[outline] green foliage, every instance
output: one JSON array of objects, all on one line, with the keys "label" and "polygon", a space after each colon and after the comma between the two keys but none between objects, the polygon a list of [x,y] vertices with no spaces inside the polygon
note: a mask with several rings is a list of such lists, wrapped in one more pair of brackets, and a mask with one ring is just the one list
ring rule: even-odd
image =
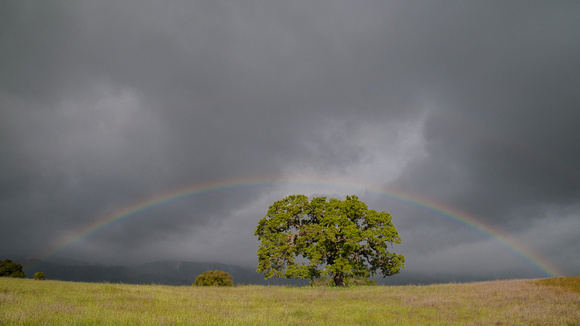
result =
[{"label": "green foliage", "polygon": [[42,272],[37,272],[33,275],[33,279],[38,280],[45,280],[46,278],[44,273]]},{"label": "green foliage", "polygon": [[389,213],[370,210],[365,203],[359,201],[357,196],[347,196],[345,200],[331,199],[327,201],[326,197],[316,197],[309,201],[305,195],[292,195],[271,205],[264,218],[260,220],[255,232],[260,242],[258,253],[258,273],[264,273],[266,278],[276,277],[317,279],[323,275],[331,275],[336,286],[346,286],[345,279],[353,277],[366,278],[380,272],[384,277],[396,274],[404,267],[405,258],[401,255],[389,252],[387,245],[399,244],[401,240]]},{"label": "green foliage", "polygon": [[21,264],[17,264],[13,262],[9,259],[7,259],[3,261],[0,260],[0,277],[8,277],[21,278],[25,278],[25,274],[23,271],[22,265]]},{"label": "green foliage", "polygon": [[203,273],[196,277],[195,283],[192,285],[203,286],[234,286],[233,277],[232,275],[226,272],[219,270],[215,270],[211,271],[207,271]]}]

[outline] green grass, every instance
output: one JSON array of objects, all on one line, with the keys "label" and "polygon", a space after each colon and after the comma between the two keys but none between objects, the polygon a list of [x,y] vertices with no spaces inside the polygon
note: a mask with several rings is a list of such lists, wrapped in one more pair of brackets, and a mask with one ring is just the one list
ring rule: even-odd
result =
[{"label": "green grass", "polygon": [[208,287],[109,284],[105,283],[82,283],[4,278],[0,278],[0,325],[256,325],[580,325],[580,277],[539,280],[519,280],[421,286],[367,286],[346,288],[261,286],[241,286],[224,288]]}]

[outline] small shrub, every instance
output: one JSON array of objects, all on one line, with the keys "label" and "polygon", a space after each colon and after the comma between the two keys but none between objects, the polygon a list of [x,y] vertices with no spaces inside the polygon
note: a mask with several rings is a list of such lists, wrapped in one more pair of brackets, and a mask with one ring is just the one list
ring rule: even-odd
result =
[{"label": "small shrub", "polygon": [[214,270],[212,271],[207,271],[199,275],[196,279],[193,285],[202,286],[234,286],[233,277],[232,275],[226,272],[219,270]]},{"label": "small shrub", "polygon": [[38,272],[33,275],[33,279],[38,280],[45,280],[46,278],[45,279],[45,274],[42,272]]}]

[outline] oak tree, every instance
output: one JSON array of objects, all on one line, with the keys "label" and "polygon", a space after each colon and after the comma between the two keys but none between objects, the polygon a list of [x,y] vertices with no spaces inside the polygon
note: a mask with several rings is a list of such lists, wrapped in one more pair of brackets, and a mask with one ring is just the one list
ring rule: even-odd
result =
[{"label": "oak tree", "polygon": [[379,273],[385,277],[399,273],[405,262],[405,256],[389,252],[387,245],[400,244],[401,240],[389,213],[372,210],[356,196],[347,196],[345,200],[332,199],[328,200],[324,197],[316,197],[309,200],[305,195],[291,195],[271,205],[266,214],[258,223],[255,234],[260,242],[258,253],[258,273],[264,273],[266,278],[276,277],[295,278],[308,278],[313,280],[323,275],[328,275],[332,277],[336,286],[345,286],[345,279],[352,277],[366,277]]}]

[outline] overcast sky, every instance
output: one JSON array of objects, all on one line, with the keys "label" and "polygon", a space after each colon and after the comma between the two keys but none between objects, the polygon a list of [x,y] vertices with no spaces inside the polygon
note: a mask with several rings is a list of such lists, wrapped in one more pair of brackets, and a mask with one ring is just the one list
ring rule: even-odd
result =
[{"label": "overcast sky", "polygon": [[355,193],[373,209],[390,212],[404,242],[393,250],[407,257],[406,271],[425,273],[451,273],[489,277],[544,277],[538,268],[500,242],[442,214],[376,191],[398,192],[463,214],[508,237],[512,244],[565,275],[580,274],[580,1],[321,1],[42,1],[0,1],[0,254],[37,258],[68,236],[122,208],[184,187],[240,180],[311,180],[307,183],[283,182],[240,187],[191,196],[136,214],[104,228],[61,250],[58,255],[93,262],[125,264],[168,259],[223,262],[255,267],[257,244],[253,231],[271,203],[293,193],[343,198]]}]

